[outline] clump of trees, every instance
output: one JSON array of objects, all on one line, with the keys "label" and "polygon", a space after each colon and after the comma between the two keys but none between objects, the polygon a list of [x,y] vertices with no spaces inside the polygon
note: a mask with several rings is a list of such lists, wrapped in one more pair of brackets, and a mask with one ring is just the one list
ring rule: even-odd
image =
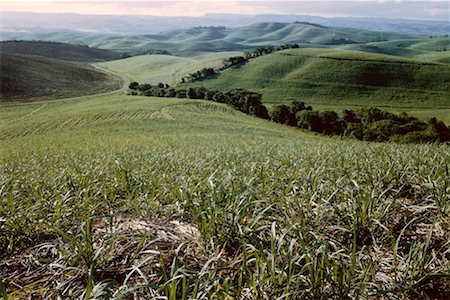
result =
[{"label": "clump of trees", "polygon": [[221,70],[224,70],[233,66],[239,65],[248,62],[248,60],[279,51],[289,49],[295,49],[301,47],[297,44],[284,44],[286,45],[281,45],[277,47],[262,47],[255,49],[251,51],[245,51],[243,56],[236,56],[227,58],[223,60],[223,65]]},{"label": "clump of trees", "polygon": [[205,79],[216,75],[217,74],[214,68],[204,68],[202,69],[192,73],[189,73],[189,75],[181,78],[181,83],[192,82],[199,80]]},{"label": "clump of trees", "polygon": [[223,65],[221,69],[222,70],[224,70],[233,66],[234,66],[246,63],[248,60],[248,59],[242,56],[233,56],[235,57],[231,57],[224,59],[222,63]]},{"label": "clump of trees", "polygon": [[154,54],[163,55],[173,55],[169,51],[160,49],[148,48],[146,49],[145,49],[141,52],[136,54],[139,55],[156,55]]},{"label": "clump of trees", "polygon": [[276,106],[271,115],[271,119],[275,122],[298,127],[311,131],[327,135],[333,135],[348,136],[361,140],[381,142],[387,141],[408,143],[419,142],[450,142],[450,129],[443,122],[433,118],[426,122],[422,121],[417,118],[404,113],[398,115],[375,108],[363,109],[357,111],[349,110],[344,110],[341,115],[333,111],[313,111],[309,105],[307,108],[303,102],[294,101],[290,106],[282,105]]},{"label": "clump of trees", "polygon": [[137,51],[132,53],[126,52],[121,53],[120,58],[124,59],[136,56],[145,55],[171,55],[173,54],[166,50],[156,49],[152,49],[145,49],[141,51]]},{"label": "clump of trees", "polygon": [[171,87],[167,84],[160,83],[154,86],[150,84],[140,84],[137,82],[132,82],[129,86],[131,96],[132,95],[137,95],[159,97],[182,98],[207,100],[231,105],[237,109],[247,114],[253,115],[265,119],[269,119],[268,109],[263,105],[261,100],[262,98],[261,94],[248,91],[244,89],[233,89],[225,92],[214,90],[209,90],[203,87],[190,87],[186,89],[176,89]]},{"label": "clump of trees", "polygon": [[225,26],[198,26],[196,27],[191,27],[187,32],[186,30],[186,34],[190,34],[192,35],[196,34],[200,34],[204,32],[213,31],[211,32],[227,30]]},{"label": "clump of trees", "polygon": [[250,59],[269,54],[279,51],[280,51],[288,49],[295,49],[300,48],[299,44],[286,44],[275,47],[269,46],[271,47],[263,47],[255,49],[252,51],[248,51],[244,52],[244,54],[245,58]]}]

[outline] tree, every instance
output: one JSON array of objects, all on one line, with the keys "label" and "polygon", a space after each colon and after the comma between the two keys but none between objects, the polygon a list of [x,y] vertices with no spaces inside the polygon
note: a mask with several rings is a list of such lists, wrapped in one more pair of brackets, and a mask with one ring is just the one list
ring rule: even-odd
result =
[{"label": "tree", "polygon": [[306,107],[304,102],[294,101],[293,101],[291,105],[290,111],[295,115],[299,112],[303,110],[306,110]]},{"label": "tree", "polygon": [[218,91],[213,90],[210,90],[206,91],[204,98],[206,100],[212,101],[215,94],[216,96],[217,92]]},{"label": "tree", "polygon": [[344,130],[343,125],[339,118],[339,117],[336,112],[332,111],[326,111],[319,113],[319,114],[321,126],[322,127],[320,132],[324,133],[325,134],[334,134],[338,135],[342,134]]},{"label": "tree", "polygon": [[147,83],[144,84],[140,85],[137,88],[138,90],[142,92],[148,90],[150,90],[152,87],[153,86]]},{"label": "tree", "polygon": [[187,98],[191,99],[195,99],[196,94],[194,89],[190,87],[189,89],[188,87],[186,94]]},{"label": "tree", "polygon": [[318,132],[322,132],[322,124],[318,113],[319,112],[303,110],[305,111],[301,111],[298,115],[298,120],[297,125],[301,128],[307,129],[311,131]]},{"label": "tree", "polygon": [[344,110],[342,120],[343,118],[344,123],[348,124],[349,123],[360,123],[361,121],[361,119],[351,110]]},{"label": "tree", "polygon": [[254,115],[260,118],[265,119],[269,119],[269,116],[267,108],[263,105],[260,105],[256,106],[250,106],[249,110],[249,114],[252,115]]},{"label": "tree", "polygon": [[139,87],[139,83],[137,82],[131,82],[129,85],[129,89],[135,90]]},{"label": "tree", "polygon": [[277,105],[271,115],[271,119],[275,122],[292,126],[296,126],[296,120],[295,116],[291,111],[289,107],[285,105]]},{"label": "tree", "polygon": [[183,89],[179,90],[177,90],[176,93],[176,97],[179,98],[186,98],[187,96],[187,91]]},{"label": "tree", "polygon": [[245,51],[244,53],[244,57],[245,59],[249,59],[253,57],[252,53],[248,51]]}]

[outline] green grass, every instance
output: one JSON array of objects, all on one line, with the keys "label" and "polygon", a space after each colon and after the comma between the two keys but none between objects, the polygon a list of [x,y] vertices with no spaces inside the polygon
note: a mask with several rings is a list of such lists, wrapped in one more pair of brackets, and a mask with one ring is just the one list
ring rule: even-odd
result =
[{"label": "green grass", "polygon": [[445,63],[450,63],[450,37],[436,37],[430,38],[405,38],[379,42],[373,42],[365,44],[355,45],[348,45],[342,46],[339,48],[350,50],[356,50],[391,55],[407,57],[425,61]]},{"label": "green grass", "polygon": [[110,50],[92,48],[85,46],[62,43],[39,41],[4,41],[0,43],[0,52],[5,53],[27,55],[33,55],[68,61],[87,62],[94,62],[119,59],[120,57],[120,53],[109,51]]},{"label": "green grass", "polygon": [[11,298],[111,298],[224,299],[228,298],[267,299],[341,299],[347,296],[360,299],[433,297],[450,295],[450,264],[448,254],[450,235],[449,171],[450,153],[448,145],[405,145],[366,143],[319,136],[252,117],[220,104],[195,100],[124,96],[118,94],[81,100],[0,108],[0,277]]},{"label": "green grass", "polygon": [[33,101],[74,97],[105,92],[120,88],[121,84],[119,78],[115,76],[101,72],[91,66],[41,57],[0,53],[1,80],[0,93],[1,95],[0,102],[14,102]]},{"label": "green grass", "polygon": [[313,105],[354,106],[384,106],[396,108],[449,108],[450,90],[449,80],[450,76],[450,67],[444,64],[430,63],[384,55],[353,51],[326,49],[297,49],[283,51],[253,59],[245,65],[227,70],[221,73],[218,78],[205,81],[197,84],[210,88],[222,89],[227,88],[243,88],[263,93],[263,101],[269,105],[273,104],[290,102],[294,99],[299,99]]},{"label": "green grass", "polygon": [[232,56],[243,54],[239,52],[219,52],[217,53],[208,53],[190,57],[182,57],[167,55],[144,55],[113,61],[101,63],[97,65],[119,73],[128,77],[130,81],[136,81],[142,83],[156,84],[160,82],[170,84],[178,84],[182,78],[190,73],[198,71],[205,67],[221,67],[223,59]]}]

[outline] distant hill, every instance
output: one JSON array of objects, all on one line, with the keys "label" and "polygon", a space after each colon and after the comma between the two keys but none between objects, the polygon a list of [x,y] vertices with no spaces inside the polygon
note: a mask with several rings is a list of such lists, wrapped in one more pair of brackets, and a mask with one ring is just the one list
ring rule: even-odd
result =
[{"label": "distant hill", "polygon": [[247,64],[223,71],[216,79],[206,80],[196,84],[211,88],[223,89],[232,88],[244,88],[261,92],[266,103],[281,103],[299,99],[312,103],[327,105],[343,104],[348,105],[388,105],[418,107],[450,107],[450,66],[445,64],[430,63],[384,55],[353,51],[348,51],[332,49],[293,49],[278,52],[250,60]]},{"label": "distant hill", "polygon": [[283,23],[273,22],[265,22],[237,28],[231,28],[220,26],[204,26],[164,31],[158,34],[133,35],[105,34],[70,31],[63,31],[23,34],[22,39],[32,39],[79,43],[88,45],[97,48],[107,49],[119,52],[130,52],[134,54],[149,49],[158,49],[165,50],[175,54],[185,54],[203,52],[231,51],[244,50],[264,46],[278,45],[288,43],[299,43],[306,47],[335,47],[340,45],[357,44],[407,38],[412,37],[404,34],[378,32],[359,29],[338,27],[328,27],[306,22]]},{"label": "distant hill", "polygon": [[25,101],[44,99],[52,99],[81,96],[109,91],[120,88],[120,79],[98,71],[92,67],[64,61],[35,56],[29,56],[5,53],[0,53],[0,102]]},{"label": "distant hill", "polygon": [[91,47],[80,45],[76,45],[65,43],[42,41],[4,41],[0,43],[0,52],[5,53],[40,56],[62,60],[82,62],[98,62],[102,61],[115,60],[120,58],[122,54],[104,49],[89,48]]},{"label": "distant hill", "polygon": [[2,34],[6,39],[21,38],[29,32],[74,31],[132,35],[156,34],[166,31],[183,28],[185,29],[198,26],[223,26],[235,28],[248,26],[255,23],[274,22],[307,22],[320,24],[326,26],[344,27],[385,32],[393,32],[417,35],[444,35],[450,33],[450,25],[448,20],[423,20],[371,17],[339,17],[329,18],[307,15],[266,14],[258,15],[223,14],[212,13],[199,17],[181,17],[147,16],[92,15],[63,13],[59,14],[51,13],[9,12],[2,12],[2,26],[3,30]]}]

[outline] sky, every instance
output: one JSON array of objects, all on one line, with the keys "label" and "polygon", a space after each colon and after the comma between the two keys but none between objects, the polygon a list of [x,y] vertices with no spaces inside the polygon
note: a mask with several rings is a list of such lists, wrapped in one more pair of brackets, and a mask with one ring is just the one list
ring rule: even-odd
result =
[{"label": "sky", "polygon": [[427,1],[401,0],[392,1],[384,0],[355,0],[351,1],[341,0],[329,1],[325,0],[307,1],[240,1],[227,0],[217,1],[212,0],[206,1],[199,0],[193,1],[178,1],[174,0],[158,1],[105,1],[101,0],[79,1],[62,0],[48,1],[30,0],[26,1],[14,0],[1,0],[1,12],[12,11],[22,11],[56,13],[71,13],[117,15],[145,15],[168,16],[200,16],[210,13],[261,14],[287,14],[310,15],[329,17],[379,17],[440,20],[449,20],[450,6],[450,1],[441,1],[431,0]]}]

